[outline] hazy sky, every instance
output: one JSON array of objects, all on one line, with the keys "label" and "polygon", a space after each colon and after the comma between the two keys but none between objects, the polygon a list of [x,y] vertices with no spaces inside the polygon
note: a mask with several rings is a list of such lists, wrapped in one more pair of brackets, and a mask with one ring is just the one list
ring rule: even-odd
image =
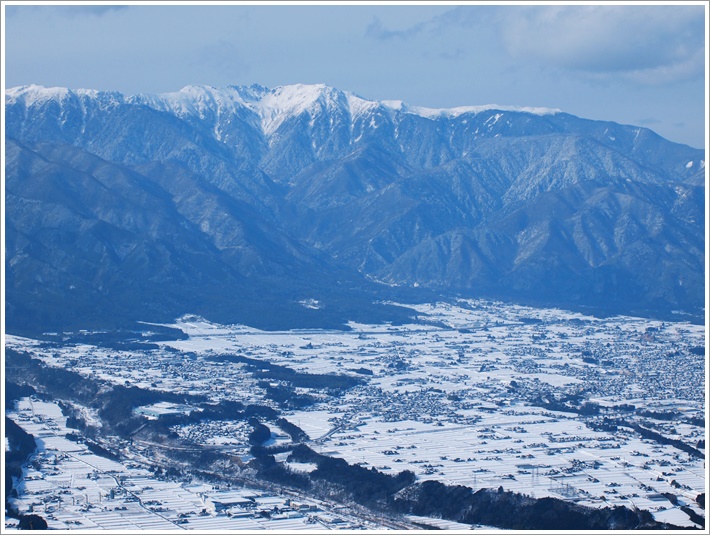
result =
[{"label": "hazy sky", "polygon": [[5,88],[26,84],[116,90],[126,93],[175,91],[191,83],[218,86],[258,83],[270,87],[294,83],[324,83],[374,100],[391,99],[431,107],[491,104],[552,107],[587,118],[608,120],[649,127],[668,139],[700,148],[705,145],[705,39],[706,3],[658,5],[485,5],[480,3],[444,5],[228,5],[101,5],[47,6],[5,2]]}]

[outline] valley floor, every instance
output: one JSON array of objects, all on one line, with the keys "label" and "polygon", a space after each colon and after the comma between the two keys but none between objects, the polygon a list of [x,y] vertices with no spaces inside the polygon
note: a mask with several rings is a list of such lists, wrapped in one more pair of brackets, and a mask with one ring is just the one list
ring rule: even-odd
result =
[{"label": "valley floor", "polygon": [[[239,325],[217,325],[195,316],[185,316],[174,324],[188,335],[187,339],[157,342],[158,349],[119,350],[73,342],[65,345],[7,335],[7,347],[26,352],[53,367],[66,368],[112,384],[205,397],[212,402],[228,400],[277,406],[281,415],[308,435],[307,445],[314,451],[391,474],[410,469],[420,482],[427,479],[479,489],[499,487],[538,498],[549,496],[592,507],[623,505],[650,511],[656,520],[679,526],[698,527],[687,511],[705,516],[695,499],[705,491],[705,327],[621,316],[603,319],[555,309],[540,309],[483,301],[416,306],[418,320],[403,326],[350,324],[351,331],[262,331]],[[168,481],[145,469],[161,457],[158,445],[134,440],[114,443],[121,462],[98,456],[67,437],[66,418],[55,403],[22,398],[7,414],[39,441],[40,449],[19,486],[15,504],[21,512],[39,511],[53,528],[321,529],[403,527],[427,521],[411,517],[389,522],[298,495],[288,496],[262,488],[225,489],[202,481]],[[204,421],[174,426],[171,430],[187,443],[229,454],[244,466],[250,461],[249,426],[245,421]],[[342,391],[291,384],[276,375],[266,364],[305,374],[336,374],[356,378],[358,384]],[[163,402],[137,408],[135,412],[148,420],[191,411],[192,407]],[[273,389],[285,386],[310,401],[298,407],[273,400]],[[290,438],[273,422],[265,422],[272,432],[266,446],[290,443]],[[295,472],[312,472],[314,464],[289,462],[287,452],[274,457]],[[222,360],[227,355],[265,363],[260,373],[244,362]],[[96,415],[86,407],[79,407],[87,423],[99,425]],[[451,530],[465,526],[427,519]]]}]

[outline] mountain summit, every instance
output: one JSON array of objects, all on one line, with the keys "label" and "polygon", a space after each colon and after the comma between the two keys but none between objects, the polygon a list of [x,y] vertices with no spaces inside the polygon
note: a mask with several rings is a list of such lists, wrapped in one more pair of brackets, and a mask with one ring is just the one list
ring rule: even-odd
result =
[{"label": "mountain summit", "polygon": [[[446,295],[485,296],[563,306],[590,306],[615,312],[666,315],[678,310],[701,315],[704,301],[705,152],[667,141],[646,128],[583,119],[553,109],[477,106],[437,109],[410,106],[398,101],[373,101],[324,85],[296,85],[268,88],[259,85],[219,88],[192,85],[170,94],[126,96],[116,92],[25,86],[6,90],[6,275],[8,326],[24,328],[50,321],[68,325],[99,314],[143,320],[196,311],[225,320],[244,321],[295,311],[296,316],[339,312],[339,322],[371,308],[369,304],[404,288],[424,288]],[[318,313],[297,304],[310,298],[324,304]]]}]

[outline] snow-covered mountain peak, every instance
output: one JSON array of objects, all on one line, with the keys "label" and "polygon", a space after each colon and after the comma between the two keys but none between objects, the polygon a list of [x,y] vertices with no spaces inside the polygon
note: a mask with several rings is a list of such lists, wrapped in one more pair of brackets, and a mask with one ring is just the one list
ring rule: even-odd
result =
[{"label": "snow-covered mountain peak", "polygon": [[410,114],[430,119],[455,118],[464,114],[475,114],[491,110],[522,112],[538,115],[549,115],[559,113],[558,109],[531,107],[501,106],[493,104],[478,106],[465,106],[450,108],[432,108],[410,105],[400,100],[369,100],[348,92],[344,92],[322,83],[284,85],[270,88],[257,84],[219,88],[206,85],[189,85],[177,91],[159,94],[140,93],[126,98],[120,93],[81,89],[73,90],[61,87],[44,87],[35,84],[6,89],[6,104],[20,103],[27,107],[54,101],[59,104],[77,99],[85,103],[92,100],[103,106],[124,103],[146,105],[158,111],[170,113],[184,119],[219,121],[234,114],[245,113],[250,114],[266,136],[272,136],[286,120],[307,113],[312,121],[318,114],[334,112],[353,121],[360,116],[386,111],[391,115]]},{"label": "snow-covered mountain peak", "polygon": [[139,94],[131,97],[130,101],[147,105],[159,111],[167,111],[173,113],[179,117],[196,117],[203,118],[212,114],[234,113],[236,109],[245,105],[244,101],[238,91],[233,88],[216,88],[211,86],[197,85],[184,86],[180,91],[160,94]]},{"label": "snow-covered mountain peak", "polygon": [[305,110],[316,101],[321,98],[327,87],[322,84],[309,85],[303,84],[293,84],[295,85],[277,86],[263,96],[260,100],[260,107],[264,109],[273,109],[285,113],[298,113]]},{"label": "snow-covered mountain peak", "polygon": [[[642,127],[585,119],[547,109],[494,106],[423,108],[395,101],[370,100],[326,86],[300,84],[273,88],[189,86],[169,94],[125,96],[109,92],[32,86],[8,89],[5,105],[6,151],[8,245],[9,311],[43,311],[30,321],[39,326],[74,302],[71,318],[91,318],[97,307],[134,317],[136,307],[155,297],[155,313],[164,318],[181,316],[187,308],[248,310],[256,301],[263,311],[313,294],[313,280],[330,280],[319,295],[328,300],[341,290],[349,308],[365,277],[403,286],[421,285],[433,291],[484,292],[492,297],[553,300],[596,307],[608,302],[613,314],[628,303],[636,310],[702,310],[704,279],[705,151],[670,142]],[[261,303],[267,293],[275,301]]]},{"label": "snow-covered mountain peak", "polygon": [[63,101],[77,93],[89,93],[91,90],[77,90],[76,93],[68,89],[63,87],[47,87],[33,84],[11,88],[6,90],[6,104],[13,104],[17,102],[23,103],[27,107],[43,104],[51,100],[61,103]]},{"label": "snow-covered mountain peak", "polygon": [[553,115],[561,112],[561,109],[540,107],[511,106],[492,104],[473,106],[464,106],[449,108],[430,108],[426,107],[409,105],[400,100],[383,100],[382,104],[395,111],[412,114],[431,119],[441,117],[454,118],[464,114],[477,114],[486,111],[506,111],[526,113],[537,115]]},{"label": "snow-covered mountain peak", "polygon": [[11,88],[6,90],[6,103],[13,103],[21,101],[25,103],[29,107],[35,103],[51,100],[60,101],[65,98],[70,94],[70,90],[62,87],[46,87],[34,84]]},{"label": "snow-covered mountain peak", "polygon": [[361,114],[372,111],[383,104],[379,102],[365,99],[346,91],[345,94],[348,104],[351,116],[354,118]]},{"label": "snow-covered mountain peak", "polygon": [[296,84],[292,85],[279,86],[264,94],[260,100],[247,104],[261,116],[263,130],[267,135],[273,133],[287,118],[297,116],[307,111],[313,113],[320,107],[327,110],[332,110],[340,106],[344,97],[343,93],[324,84]]},{"label": "snow-covered mountain peak", "polygon": [[385,106],[393,110],[398,111],[404,111],[410,108],[401,100],[384,100],[380,102]]},{"label": "snow-covered mountain peak", "polygon": [[93,89],[70,89],[63,87],[47,87],[33,84],[6,89],[5,95],[5,105],[21,104],[28,108],[36,106],[42,106],[51,101],[63,107],[67,103],[78,104],[79,102],[94,101],[101,107],[118,104],[124,101],[122,93],[111,91],[101,91]]}]

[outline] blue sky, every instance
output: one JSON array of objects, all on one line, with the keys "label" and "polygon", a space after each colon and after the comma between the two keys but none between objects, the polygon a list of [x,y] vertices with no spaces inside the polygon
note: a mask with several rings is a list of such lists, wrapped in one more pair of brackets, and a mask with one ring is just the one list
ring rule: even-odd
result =
[{"label": "blue sky", "polygon": [[706,134],[705,79],[705,39],[706,3],[655,5],[601,3],[594,5],[486,5],[482,4],[422,5],[181,5],[35,5],[25,2],[5,5],[5,88],[27,84],[115,90],[127,93],[176,91],[188,84],[231,85],[258,83],[270,87],[294,83],[325,83],[370,99],[399,99],[413,105],[433,107],[491,104],[553,107],[579,116],[649,127],[670,140],[703,148]]}]

